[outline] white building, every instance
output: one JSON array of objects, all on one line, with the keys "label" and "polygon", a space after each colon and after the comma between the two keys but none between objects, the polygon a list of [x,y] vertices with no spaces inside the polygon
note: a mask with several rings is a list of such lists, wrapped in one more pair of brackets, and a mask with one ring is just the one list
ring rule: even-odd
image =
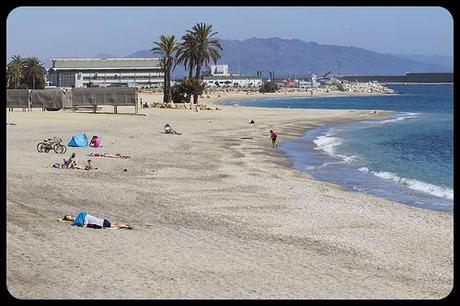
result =
[{"label": "white building", "polygon": [[48,77],[50,84],[59,87],[102,87],[117,86],[140,87],[149,87],[162,86],[164,74],[160,64],[160,59],[156,58],[117,58],[95,59],[66,58],[68,59],[52,59],[52,67],[48,71]]},{"label": "white building", "polygon": [[230,75],[228,76],[204,76],[203,81],[207,86],[212,87],[246,87],[244,88],[258,87],[262,86],[262,79],[258,77],[246,76],[238,76]]},{"label": "white building", "polygon": [[213,65],[208,68],[207,75],[203,77],[203,82],[209,87],[246,87],[244,88],[258,87],[262,86],[262,77],[247,76],[243,76],[232,74],[229,71],[228,65]]},{"label": "white building", "polygon": [[212,65],[209,67],[208,74],[208,75],[215,76],[228,76],[230,75],[228,67],[228,65]]}]

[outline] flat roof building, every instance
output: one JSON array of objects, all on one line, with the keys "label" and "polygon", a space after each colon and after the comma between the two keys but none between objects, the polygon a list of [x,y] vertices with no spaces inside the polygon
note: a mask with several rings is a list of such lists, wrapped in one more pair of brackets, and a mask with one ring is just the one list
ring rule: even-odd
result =
[{"label": "flat roof building", "polygon": [[241,87],[248,88],[258,87],[262,86],[262,78],[258,77],[248,76],[236,76],[232,75],[226,76],[219,76],[213,75],[215,76],[204,76],[203,81],[207,86],[214,87]]},{"label": "flat roof building", "polygon": [[203,77],[203,81],[207,86],[214,87],[260,87],[262,84],[262,78],[253,76],[241,76],[238,74],[232,74],[229,70],[228,65],[211,65],[206,71]]},{"label": "flat roof building", "polygon": [[215,76],[228,76],[230,75],[228,67],[228,65],[211,65],[208,70],[207,73],[208,75]]},{"label": "flat roof building", "polygon": [[161,67],[159,58],[105,58],[101,59],[87,58],[63,58],[61,59],[52,59],[52,66],[48,71],[48,79],[51,85],[59,87],[109,87],[113,86],[142,87],[148,87],[163,86],[163,81],[164,73]]}]

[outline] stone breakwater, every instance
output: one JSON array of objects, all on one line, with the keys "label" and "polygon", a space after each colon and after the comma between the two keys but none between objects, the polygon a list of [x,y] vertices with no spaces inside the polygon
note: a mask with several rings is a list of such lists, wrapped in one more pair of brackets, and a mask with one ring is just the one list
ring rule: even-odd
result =
[{"label": "stone breakwater", "polygon": [[348,89],[347,91],[359,93],[375,93],[389,94],[393,94],[397,93],[393,90],[381,84],[373,82],[368,82],[370,83],[349,83]]},{"label": "stone breakwater", "polygon": [[332,79],[332,86],[336,87],[340,91],[344,92],[361,93],[365,94],[367,93],[372,94],[376,93],[377,94],[396,94],[395,91],[379,83],[375,82],[370,82],[362,83],[358,82],[352,83],[336,80],[338,79]]},{"label": "stone breakwater", "polygon": [[[317,87],[298,88],[294,87],[281,87],[278,93],[282,93],[286,94],[291,93],[305,93],[316,96],[321,95],[341,94],[345,93],[368,94],[396,94],[395,91],[377,82],[349,82],[337,80],[332,80],[330,84]],[[207,88],[201,98],[209,98],[212,96],[224,94],[234,94],[238,93],[256,95],[260,94],[258,88]],[[160,94],[163,92],[162,88],[143,88],[139,91],[146,94]]]}]

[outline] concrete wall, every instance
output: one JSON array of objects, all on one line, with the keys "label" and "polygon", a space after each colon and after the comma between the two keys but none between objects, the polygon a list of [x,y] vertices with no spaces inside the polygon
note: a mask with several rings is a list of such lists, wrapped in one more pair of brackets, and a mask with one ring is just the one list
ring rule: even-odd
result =
[{"label": "concrete wall", "polygon": [[8,89],[7,92],[7,107],[10,108],[29,108],[29,90],[25,89]]},{"label": "concrete wall", "polygon": [[107,88],[72,88],[73,106],[83,106],[106,105],[129,106],[135,106],[138,96],[137,88],[133,87],[111,87]]},{"label": "concrete wall", "polygon": [[136,106],[138,95],[137,88],[128,88],[130,87],[118,88],[76,88],[65,90],[61,88],[54,89],[32,90],[23,89],[15,90],[7,90],[7,108],[42,108],[53,109],[70,108],[74,106],[114,105],[115,106]]}]

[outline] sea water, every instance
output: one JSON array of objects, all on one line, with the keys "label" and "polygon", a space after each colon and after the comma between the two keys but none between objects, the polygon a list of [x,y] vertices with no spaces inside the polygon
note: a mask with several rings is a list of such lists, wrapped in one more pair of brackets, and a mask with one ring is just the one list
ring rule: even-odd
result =
[{"label": "sea water", "polygon": [[230,102],[248,106],[290,108],[392,110],[390,117],[384,120],[369,120],[338,124],[326,125],[307,130],[302,137],[286,141],[281,145],[281,149],[286,153],[295,168],[306,172],[318,179],[338,184],[349,190],[367,193],[406,204],[441,211],[452,211],[453,205],[453,85],[388,85],[397,91],[398,95],[344,97],[280,98]]}]

